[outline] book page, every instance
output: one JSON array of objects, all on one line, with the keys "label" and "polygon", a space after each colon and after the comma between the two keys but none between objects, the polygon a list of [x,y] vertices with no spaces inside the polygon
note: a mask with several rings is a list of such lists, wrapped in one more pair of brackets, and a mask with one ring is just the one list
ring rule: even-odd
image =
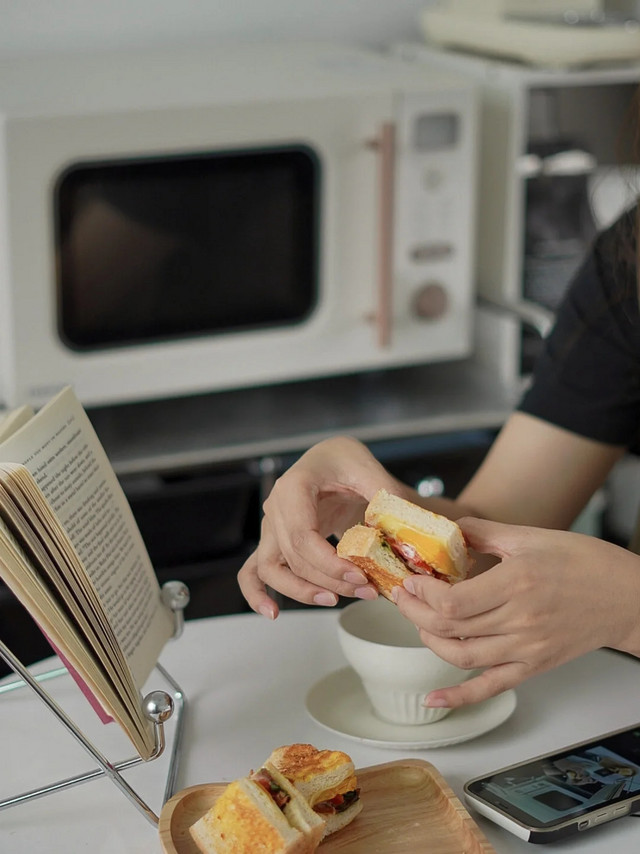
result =
[{"label": "book page", "polygon": [[115,686],[118,696],[125,699],[128,705],[137,705],[137,692],[130,669],[93,585],[87,578],[86,571],[80,562],[76,552],[28,470],[20,464],[0,462],[0,515],[21,549],[30,567],[37,568],[25,573],[25,585],[28,575],[38,575],[41,588],[47,590],[73,624],[73,630],[79,632]]},{"label": "book page", "polygon": [[121,700],[122,692],[116,689],[108,672],[98,665],[94,650],[69,614],[63,602],[49,586],[40,574],[33,569],[34,565],[19,542],[4,521],[0,517],[0,574],[7,585],[29,612],[56,650],[64,649],[62,659],[103,722],[108,722],[111,718],[104,715],[106,709],[130,737],[139,754],[145,758],[150,756],[154,748],[154,736],[150,723],[143,718],[139,702],[127,704]]},{"label": "book page", "polygon": [[162,648],[173,632],[173,616],[161,602],[159,585],[143,541],[125,495],[87,415],[71,389],[66,388],[0,446],[0,460],[24,464],[30,471],[68,535],[97,591],[138,686],[142,686],[156,663]]},{"label": "book page", "polygon": [[33,408],[29,405],[24,405],[0,416],[0,442],[2,442],[15,432],[24,424],[34,416],[35,412]]}]

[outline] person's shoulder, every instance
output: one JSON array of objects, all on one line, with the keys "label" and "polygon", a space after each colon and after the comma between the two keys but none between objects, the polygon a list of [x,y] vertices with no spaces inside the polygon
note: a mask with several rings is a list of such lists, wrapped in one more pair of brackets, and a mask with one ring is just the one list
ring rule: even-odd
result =
[{"label": "person's shoulder", "polygon": [[637,202],[624,210],[613,223],[599,233],[594,244],[594,253],[596,257],[615,266],[618,270],[622,267],[635,270],[637,266],[637,230],[640,214],[640,206]]}]

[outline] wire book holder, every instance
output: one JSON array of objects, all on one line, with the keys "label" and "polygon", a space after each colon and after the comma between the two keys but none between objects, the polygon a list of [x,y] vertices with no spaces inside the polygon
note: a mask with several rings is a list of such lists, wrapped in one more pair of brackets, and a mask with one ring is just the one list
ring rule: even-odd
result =
[{"label": "wire book holder", "polygon": [[[122,776],[121,772],[144,762],[155,760],[163,754],[166,746],[164,725],[174,714],[176,723],[163,799],[163,804],[173,795],[176,783],[184,725],[184,715],[186,708],[186,698],[180,687],[158,662],[155,669],[159,671],[172,688],[172,695],[165,691],[153,691],[143,698],[143,713],[154,725],[155,747],[148,761],[139,756],[113,763],[109,761],[85,735],[43,687],[41,683],[68,673],[65,667],[53,668],[35,677],[0,639],[0,656],[20,678],[0,685],[0,695],[24,687],[30,687],[63,725],[95,760],[99,767],[87,772],[0,801],[0,811],[19,804],[96,779],[107,776],[152,824],[158,825],[159,817]],[[184,609],[189,601],[189,591],[184,583],[177,581],[169,581],[162,586],[162,600],[173,612],[175,622],[173,640],[181,635],[184,625]]]}]

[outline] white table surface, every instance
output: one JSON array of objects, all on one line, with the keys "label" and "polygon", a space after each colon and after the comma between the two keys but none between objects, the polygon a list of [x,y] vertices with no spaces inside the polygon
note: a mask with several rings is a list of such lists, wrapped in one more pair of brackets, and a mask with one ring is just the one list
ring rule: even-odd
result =
[{"label": "white table surface", "polygon": [[[186,731],[177,789],[203,782],[227,781],[244,775],[261,763],[274,747],[295,741],[348,751],[360,768],[410,756],[427,760],[437,767],[461,800],[465,780],[512,762],[640,721],[640,662],[604,649],[528,681],[517,689],[518,705],[510,719],[494,730],[466,743],[426,750],[395,750],[366,745],[329,732],[312,720],[305,708],[305,694],[321,677],[346,665],[335,634],[337,611],[320,609],[284,612],[275,623],[253,614],[189,621],[182,636],[167,646],[160,661],[182,686],[187,698]],[[43,852],[133,854],[162,851],[155,826],[142,815],[109,780],[101,779],[0,811],[0,853]],[[28,689],[0,696],[0,737],[1,751],[0,799],[94,768],[95,763]],[[56,681],[50,691],[112,761],[131,757],[131,748],[115,725],[103,727],[67,676]],[[548,851],[629,853],[640,850],[640,818],[626,817],[567,841],[544,846]],[[167,757],[127,771],[125,777],[158,814],[161,808]],[[481,817],[473,815],[499,854],[516,854],[537,849]],[[166,687],[156,671],[145,690]]]}]

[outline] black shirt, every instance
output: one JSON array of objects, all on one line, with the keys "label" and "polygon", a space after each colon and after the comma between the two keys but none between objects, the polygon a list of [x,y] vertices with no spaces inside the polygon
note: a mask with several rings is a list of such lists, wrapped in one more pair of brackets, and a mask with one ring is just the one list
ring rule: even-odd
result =
[{"label": "black shirt", "polygon": [[606,443],[626,446],[636,452],[640,451],[640,316],[635,255],[635,221],[636,209],[625,213],[617,222],[596,239],[590,252],[571,283],[559,309],[554,327],[544,344],[543,351],[536,365],[531,386],[525,394],[518,409],[583,436]]}]

